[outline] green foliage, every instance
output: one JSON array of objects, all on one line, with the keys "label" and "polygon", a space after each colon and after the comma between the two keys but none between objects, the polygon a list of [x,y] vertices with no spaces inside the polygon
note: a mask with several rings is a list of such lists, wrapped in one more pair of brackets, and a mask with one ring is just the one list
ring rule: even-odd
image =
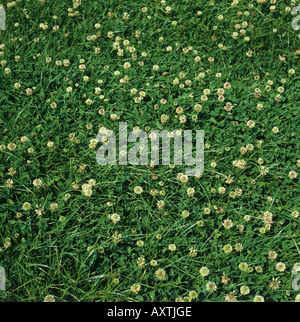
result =
[{"label": "green foliage", "polygon": [[[277,1],[273,12],[271,2],[243,1],[167,1],[102,0],[66,1],[5,1],[7,16],[7,30],[0,32],[0,266],[5,267],[7,274],[6,291],[0,291],[0,301],[43,301],[47,295],[53,295],[56,301],[206,301],[210,302],[225,301],[231,293],[240,301],[252,302],[258,294],[266,301],[294,301],[298,292],[292,289],[292,269],[300,259],[299,177],[299,32],[292,30],[291,1]],[[177,174],[185,172],[185,166],[99,166],[96,161],[96,146],[90,146],[101,125],[118,133],[118,122],[128,122],[129,131],[137,127],[148,132],[160,129],[205,130],[205,165],[202,177],[189,177],[187,182],[180,182]],[[242,295],[239,288],[244,285],[250,288],[249,294]],[[201,276],[201,267],[209,268],[209,276]],[[243,272],[238,266],[245,261],[249,268]],[[232,251],[224,253],[224,245],[232,245]],[[137,195],[134,190],[138,185],[144,190]],[[191,299],[190,291],[197,292],[197,299]],[[187,193],[188,188],[195,188],[193,196]],[[113,214],[118,214],[121,220],[114,222]],[[246,166],[240,166],[239,160],[246,160]],[[277,263],[284,263],[285,269],[281,270]],[[124,69],[125,62],[130,62],[130,68]],[[176,245],[176,250],[170,250],[169,245]],[[227,219],[233,226],[226,228]],[[272,260],[272,251],[278,254]]]}]

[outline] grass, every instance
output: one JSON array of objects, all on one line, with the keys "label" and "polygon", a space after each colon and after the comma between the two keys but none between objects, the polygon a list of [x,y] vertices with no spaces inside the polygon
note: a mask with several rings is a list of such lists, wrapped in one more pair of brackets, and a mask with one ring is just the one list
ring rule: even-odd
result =
[{"label": "grass", "polygon": [[[77,301],[127,301],[134,302],[197,301],[216,302],[233,300],[240,301],[292,302],[299,301],[299,290],[292,289],[292,269],[300,265],[299,166],[299,31],[292,29],[293,16],[290,11],[298,2],[277,1],[275,10],[271,1],[214,1],[119,1],[115,0],[63,1],[22,1],[9,2],[1,0],[6,12],[6,31],[0,31],[0,265],[4,267],[7,275],[6,290],[0,292],[0,301],[38,302],[51,299],[58,302]],[[204,171],[201,177],[188,177],[188,182],[178,181],[178,173],[185,173],[186,166],[140,166],[100,165],[95,161],[98,147],[91,145],[101,126],[118,133],[119,122],[128,122],[128,132],[136,127],[149,133],[153,130],[205,130]],[[246,166],[234,165],[236,160],[246,160]],[[114,224],[112,214],[119,214],[120,220]],[[202,267],[209,269],[209,275],[199,273]],[[138,185],[144,190],[140,195],[134,192]],[[248,268],[241,270],[241,263],[247,263]],[[130,62],[130,68],[124,69],[125,62]],[[194,194],[188,194],[189,188],[194,188]],[[232,222],[226,229],[226,218]]]}]

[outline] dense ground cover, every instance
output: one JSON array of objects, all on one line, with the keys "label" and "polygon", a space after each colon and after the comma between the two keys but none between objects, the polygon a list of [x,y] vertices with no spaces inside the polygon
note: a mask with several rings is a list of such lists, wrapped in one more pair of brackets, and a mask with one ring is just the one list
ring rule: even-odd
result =
[{"label": "dense ground cover", "polygon": [[[18,0],[10,2],[0,0],[6,11],[6,30],[0,32],[0,266],[5,267],[7,275],[6,291],[0,291],[0,301],[206,301],[299,301],[299,291],[292,289],[292,269],[300,266],[299,170],[299,31],[292,29],[292,8],[300,4],[295,1],[201,1],[136,1],[98,0],[76,1]],[[197,177],[184,177],[185,166],[100,166],[96,161],[97,143],[95,139],[100,126],[118,132],[119,122],[127,122],[129,130],[180,129],[205,130],[204,174]]]}]

